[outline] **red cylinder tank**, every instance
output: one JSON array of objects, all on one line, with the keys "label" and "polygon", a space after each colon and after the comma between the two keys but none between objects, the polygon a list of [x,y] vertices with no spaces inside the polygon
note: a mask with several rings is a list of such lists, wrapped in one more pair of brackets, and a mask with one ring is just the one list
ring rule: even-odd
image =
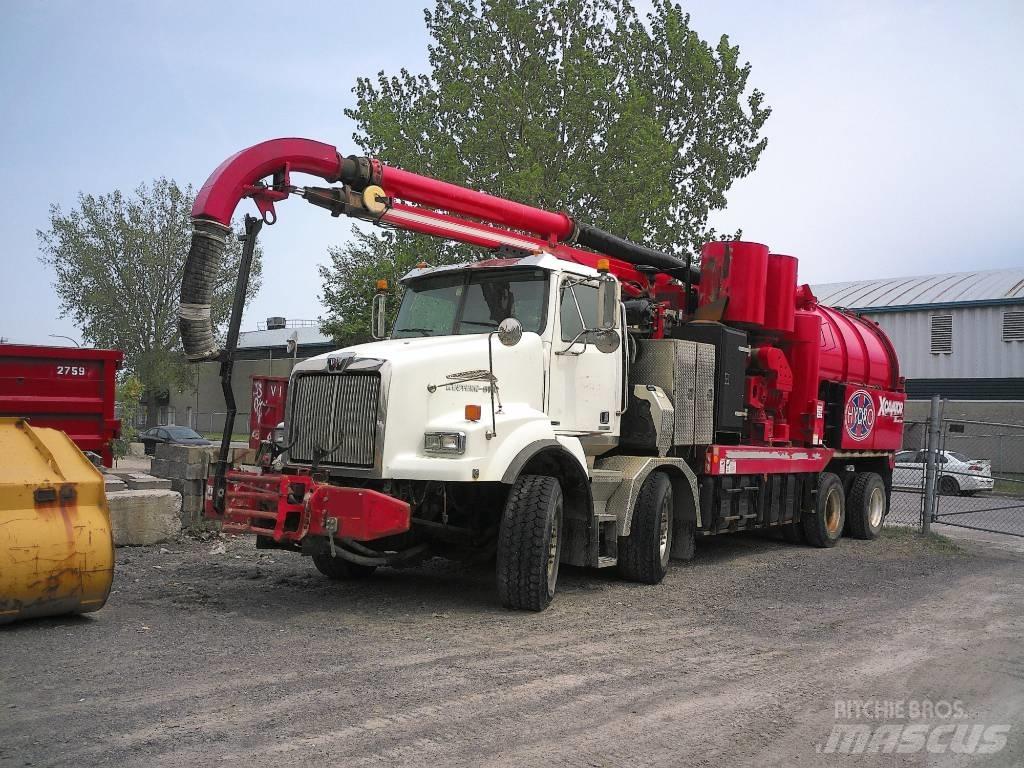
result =
[{"label": "red cylinder tank", "polygon": [[890,340],[875,323],[852,314],[818,304],[813,310],[821,319],[821,334],[819,372],[820,379],[873,386],[885,389],[897,389],[899,385],[899,366],[897,356]]},{"label": "red cylinder tank", "polygon": [[821,346],[821,318],[816,312],[799,310],[794,312],[794,331],[787,339],[787,354],[793,374],[793,385],[788,402],[787,413],[791,439],[796,443],[816,444],[815,422],[819,392],[819,365]]},{"label": "red cylinder tank", "polygon": [[791,256],[772,253],[767,257],[766,298],[764,320],[764,327],[769,330],[787,333],[794,331],[794,322],[797,267],[797,259]]},{"label": "red cylinder tank", "polygon": [[702,307],[724,299],[725,305],[722,321],[729,324],[759,327],[764,323],[769,250],[767,246],[757,243],[738,241],[716,241],[704,245],[702,249],[701,276],[698,291],[698,306]]}]

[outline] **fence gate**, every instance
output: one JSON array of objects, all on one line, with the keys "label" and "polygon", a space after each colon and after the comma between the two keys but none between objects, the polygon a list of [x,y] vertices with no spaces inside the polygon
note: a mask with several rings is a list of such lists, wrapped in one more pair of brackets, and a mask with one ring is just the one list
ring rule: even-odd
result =
[{"label": "fence gate", "polygon": [[[922,458],[922,513],[926,514],[931,501],[931,522],[990,532],[1024,537],[1024,425],[941,418],[937,430],[925,429],[927,447],[918,458]],[[934,472],[934,493],[928,494],[928,471]],[[934,463],[929,465],[927,451],[934,451]],[[908,468],[898,460],[896,471]]]}]

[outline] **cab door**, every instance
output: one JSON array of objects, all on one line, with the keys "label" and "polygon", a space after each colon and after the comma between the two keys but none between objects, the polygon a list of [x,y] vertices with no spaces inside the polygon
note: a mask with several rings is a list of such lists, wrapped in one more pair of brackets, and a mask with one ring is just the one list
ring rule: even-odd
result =
[{"label": "cab door", "polygon": [[613,332],[618,336],[618,346],[612,351],[602,352],[595,343],[598,337],[598,289],[596,279],[584,283],[579,276],[563,275],[555,294],[557,302],[549,363],[547,395],[547,410],[556,432],[618,434],[621,405],[623,366],[621,316],[617,317]]}]

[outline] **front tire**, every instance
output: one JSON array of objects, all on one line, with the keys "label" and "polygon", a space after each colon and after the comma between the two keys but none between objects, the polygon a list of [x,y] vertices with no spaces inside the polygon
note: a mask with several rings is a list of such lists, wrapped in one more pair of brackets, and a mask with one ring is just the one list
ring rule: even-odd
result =
[{"label": "front tire", "polygon": [[845,523],[845,497],[842,483],[836,474],[824,471],[819,477],[815,499],[815,511],[811,514],[804,514],[802,518],[804,533],[808,544],[821,548],[833,548],[841,537]]},{"label": "front tire", "polygon": [[850,489],[846,510],[849,532],[852,537],[865,540],[874,540],[880,535],[887,510],[887,498],[884,482],[877,473],[865,472],[856,475]]},{"label": "front tire", "polygon": [[365,578],[374,573],[377,567],[352,563],[340,558],[333,557],[329,554],[312,555],[313,562],[318,571],[329,579],[335,581],[350,581]]},{"label": "front tire", "polygon": [[500,602],[507,608],[540,611],[549,605],[555,594],[561,547],[561,534],[563,511],[563,494],[558,480],[552,477],[535,475],[523,475],[516,482],[509,493],[501,523],[497,549],[497,585]]},{"label": "front tire", "polygon": [[666,473],[656,471],[651,473],[642,485],[633,514],[629,536],[619,539],[618,570],[623,579],[648,584],[658,584],[665,576],[671,555],[673,528],[673,501],[671,483]]}]

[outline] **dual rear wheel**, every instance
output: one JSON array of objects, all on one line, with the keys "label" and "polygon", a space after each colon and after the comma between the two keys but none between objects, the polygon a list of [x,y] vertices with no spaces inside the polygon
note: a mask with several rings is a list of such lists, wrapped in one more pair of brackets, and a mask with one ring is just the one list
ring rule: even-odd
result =
[{"label": "dual rear wheel", "polygon": [[865,472],[856,475],[847,494],[839,477],[832,472],[823,472],[819,477],[815,497],[815,507],[813,512],[804,514],[799,523],[784,526],[783,535],[786,540],[793,542],[803,541],[813,546],[826,548],[835,546],[845,530],[856,539],[875,539],[880,534],[887,508],[888,498],[883,480],[877,473]]}]

